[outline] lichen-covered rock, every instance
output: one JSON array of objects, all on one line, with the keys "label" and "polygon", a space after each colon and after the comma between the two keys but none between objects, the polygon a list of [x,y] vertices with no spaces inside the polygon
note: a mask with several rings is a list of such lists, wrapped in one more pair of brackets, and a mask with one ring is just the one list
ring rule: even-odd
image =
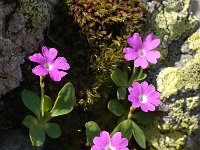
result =
[{"label": "lichen-covered rock", "polygon": [[162,70],[159,74],[157,79],[158,89],[162,94],[161,93],[161,98],[164,99],[168,98],[173,95],[177,94],[178,91],[184,88],[185,89],[195,90],[199,89],[200,81],[200,73],[199,75],[200,69],[200,61],[199,57],[200,53],[196,54],[195,58],[189,61],[185,66],[181,68],[175,67],[169,67]]},{"label": "lichen-covered rock", "polygon": [[[153,83],[156,78],[157,88],[161,93],[161,99],[162,103],[159,107],[160,114],[159,112],[155,121],[150,127],[144,128],[145,133],[147,137],[147,141],[150,149],[178,150],[182,149],[187,150],[196,150],[200,143],[199,140],[200,138],[199,133],[200,117],[199,113],[200,107],[200,94],[199,96],[200,88],[200,50],[199,43],[200,37],[199,31],[196,31],[200,21],[192,13],[190,7],[190,0],[182,0],[178,1],[172,0],[165,0],[161,3],[155,2],[148,2],[148,7],[153,6],[152,14],[149,14],[150,28],[156,35],[162,39],[162,44],[159,48],[163,56],[162,62],[160,64],[157,68],[150,68],[149,72],[154,76]],[[150,5],[150,3],[155,3],[155,5]]]},{"label": "lichen-covered rock", "polygon": [[44,38],[43,30],[49,25],[49,13],[47,5],[49,4],[44,0],[21,0],[17,1],[13,0],[13,1],[0,0],[0,42],[1,46],[0,51],[0,97],[18,86],[21,80],[22,82],[22,75],[20,65],[24,62],[24,58],[31,53],[38,50],[39,46]]},{"label": "lichen-covered rock", "polygon": [[190,0],[177,0],[179,1],[173,0],[165,0],[161,2],[163,3],[158,5],[157,6],[156,11],[154,11],[152,15],[151,13],[148,17],[148,23],[150,31],[155,33],[157,37],[161,38],[162,43],[159,49],[161,52],[163,58],[167,57],[168,55],[168,49],[173,42],[181,40],[187,37],[189,33],[190,33],[198,26],[199,22],[197,17],[192,14],[190,8],[189,9]]}]

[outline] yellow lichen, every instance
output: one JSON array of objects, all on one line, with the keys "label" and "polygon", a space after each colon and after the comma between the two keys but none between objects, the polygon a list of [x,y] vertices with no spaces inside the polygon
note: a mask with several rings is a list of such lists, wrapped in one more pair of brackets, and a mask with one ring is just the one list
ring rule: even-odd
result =
[{"label": "yellow lichen", "polygon": [[200,51],[196,51],[198,52],[195,57],[195,58],[189,61],[188,62],[185,66],[181,68],[169,67],[162,70],[159,74],[157,79],[158,89],[161,93],[161,99],[164,100],[172,95],[176,94],[179,90],[183,88],[187,89],[191,89],[195,90],[199,89],[200,83],[200,58]]},{"label": "yellow lichen", "polygon": [[189,37],[187,41],[188,41],[189,48],[193,50],[197,50],[200,49],[200,32],[196,32],[192,34],[193,35]]}]

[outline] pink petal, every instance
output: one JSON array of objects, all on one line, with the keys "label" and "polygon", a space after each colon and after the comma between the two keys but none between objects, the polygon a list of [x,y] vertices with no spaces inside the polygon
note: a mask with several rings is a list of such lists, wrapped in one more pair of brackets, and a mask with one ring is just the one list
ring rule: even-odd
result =
[{"label": "pink petal", "polygon": [[156,106],[160,105],[160,103],[161,103],[159,99],[149,99],[148,102]]},{"label": "pink petal", "polygon": [[66,59],[63,57],[58,57],[55,61],[54,59],[53,66],[57,69],[68,70],[70,68],[69,64],[68,64]]},{"label": "pink petal", "polygon": [[151,83],[146,89],[144,92],[144,95],[148,97],[148,96],[154,92],[155,92],[155,88]]},{"label": "pink petal", "polygon": [[140,107],[141,105],[141,101],[140,103],[139,98],[136,98],[131,95],[129,95],[128,98],[128,100],[132,102],[132,106],[135,107]]},{"label": "pink petal", "polygon": [[66,75],[67,73],[63,71],[60,71],[56,69],[53,69],[49,71],[50,76],[53,81],[60,81],[62,77]]},{"label": "pink petal", "polygon": [[35,55],[29,56],[29,59],[34,62],[36,62],[42,65],[45,63],[45,58],[41,55],[43,54],[37,53],[33,54]]},{"label": "pink petal", "polygon": [[147,112],[148,112],[148,107],[144,104],[142,104],[141,107],[142,111]]},{"label": "pink petal", "polygon": [[142,94],[141,85],[137,82],[135,82],[131,85],[133,86],[128,88],[130,94],[132,94],[138,97]]},{"label": "pink petal", "polygon": [[44,76],[48,74],[48,70],[47,70],[41,65],[37,65],[39,66],[34,67],[32,70],[33,73],[39,76]]},{"label": "pink petal", "polygon": [[152,93],[147,97],[154,99],[160,98],[160,93],[156,91]]},{"label": "pink petal", "polygon": [[119,147],[116,148],[123,148],[127,146],[128,146],[128,140],[126,138],[122,138],[119,143]]},{"label": "pink petal", "polygon": [[135,33],[132,38],[131,36],[127,37],[127,41],[129,45],[133,48],[134,48],[135,51],[137,51],[141,49],[142,49],[142,40],[139,34],[137,33]]},{"label": "pink petal", "polygon": [[96,137],[93,139],[93,143],[97,145],[102,145],[102,147],[104,143],[103,142],[100,137]]},{"label": "pink petal", "polygon": [[104,150],[104,148],[100,146],[96,145],[93,145],[91,148],[91,150]]},{"label": "pink petal", "polygon": [[121,148],[123,149],[119,149],[122,150],[129,150],[129,148]]},{"label": "pink petal", "polygon": [[157,59],[160,57],[160,52],[158,51],[148,51],[145,57],[150,63],[155,64],[157,63]]},{"label": "pink petal", "polygon": [[155,111],[155,106],[149,103],[144,104],[147,106],[149,111]]},{"label": "pink petal", "polygon": [[160,39],[154,39],[154,35],[152,33],[148,35],[144,41],[143,45],[143,49],[145,49],[147,51],[155,49],[160,43]]},{"label": "pink petal", "polygon": [[123,52],[124,51],[125,52],[124,59],[128,61],[133,60],[138,56],[137,52],[133,49],[131,48],[124,48]]},{"label": "pink petal", "polygon": [[134,63],[134,66],[137,67],[141,66],[143,69],[146,69],[148,65],[148,64],[147,60],[143,57],[140,57],[136,58],[136,59]]},{"label": "pink petal", "polygon": [[119,143],[120,141],[122,136],[121,132],[116,132],[112,137],[111,142],[112,146],[117,147],[115,148],[119,148],[118,145],[119,147]]},{"label": "pink petal", "polygon": [[108,132],[107,131],[103,131],[100,133],[100,137],[102,141],[102,144],[105,146],[110,143],[110,136]]},{"label": "pink petal", "polygon": [[148,86],[148,83],[145,81],[141,83],[142,94],[143,92],[144,94],[144,92]]},{"label": "pink petal", "polygon": [[52,63],[53,61],[56,57],[58,52],[55,48],[51,48],[48,50],[49,49],[45,46],[42,47],[42,52],[44,56],[47,60],[45,60],[49,63]]}]

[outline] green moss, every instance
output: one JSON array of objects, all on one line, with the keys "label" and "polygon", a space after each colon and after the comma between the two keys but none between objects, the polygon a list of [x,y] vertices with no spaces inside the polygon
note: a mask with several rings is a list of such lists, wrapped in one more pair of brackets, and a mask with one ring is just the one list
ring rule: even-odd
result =
[{"label": "green moss", "polygon": [[26,21],[31,23],[33,27],[37,27],[41,25],[47,18],[48,12],[48,8],[47,3],[43,0],[20,0],[20,9],[19,11],[24,14]]},{"label": "green moss", "polygon": [[[111,97],[115,94],[111,88],[107,88],[109,87],[108,82],[112,87],[113,83],[110,78],[110,73],[117,67],[122,64],[128,64],[124,61],[123,54],[123,48],[127,46],[126,37],[133,34],[135,32],[140,32],[145,24],[145,7],[141,1],[131,0],[120,1],[118,0],[98,0],[94,1],[90,0],[77,0],[73,1],[65,0],[66,4],[67,12],[67,17],[69,21],[74,23],[71,29],[71,34],[67,36],[71,41],[71,43],[77,43],[79,41],[75,48],[78,52],[82,52],[83,56],[79,57],[79,61],[86,60],[87,57],[86,68],[84,69],[89,75],[88,80],[92,78],[92,80],[88,82],[86,86],[89,84],[88,91],[90,91],[85,101],[91,104],[99,99],[108,100],[105,98]],[[80,38],[85,37],[85,40],[77,39],[78,36],[74,36],[74,33],[78,33]]]},{"label": "green moss", "polygon": [[159,10],[154,12],[154,13],[151,17],[150,23],[152,27],[150,28],[156,33],[156,37],[158,37],[162,39],[162,46],[159,47],[160,50],[163,58],[165,58],[168,54],[168,46],[174,41],[184,37],[186,32],[193,29],[198,25],[199,21],[196,16],[195,16],[188,12],[189,4],[190,0],[186,0],[174,1],[171,0],[167,1],[163,1],[163,6]]}]

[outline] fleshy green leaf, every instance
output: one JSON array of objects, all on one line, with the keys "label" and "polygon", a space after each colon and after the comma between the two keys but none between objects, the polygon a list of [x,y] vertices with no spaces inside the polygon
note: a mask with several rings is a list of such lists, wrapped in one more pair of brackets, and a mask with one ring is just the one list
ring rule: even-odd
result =
[{"label": "fleshy green leaf", "polygon": [[50,97],[46,95],[44,95],[44,110],[45,112],[49,111],[52,107],[52,101]]},{"label": "fleshy green leaf", "polygon": [[119,101],[115,100],[110,100],[108,104],[108,109],[117,116],[120,116],[126,113],[124,106],[122,104],[121,105]]},{"label": "fleshy green leaf", "polygon": [[34,116],[30,115],[27,115],[22,122],[22,124],[28,128],[30,128],[32,124],[37,124],[37,120]]},{"label": "fleshy green leaf", "polygon": [[133,114],[132,118],[145,125],[152,123],[154,119],[154,115],[151,113],[140,112]]},{"label": "fleshy green leaf", "polygon": [[43,145],[43,144],[45,140],[45,132],[43,126],[39,124],[32,124],[29,131],[29,136],[31,140],[33,146],[39,146]]},{"label": "fleshy green leaf", "polygon": [[132,136],[132,121],[130,119],[122,121],[112,132],[111,135],[112,136],[117,132],[121,132],[122,133],[122,137],[127,138],[130,142],[130,140]]},{"label": "fleshy green leaf", "polygon": [[87,140],[90,146],[94,145],[93,144],[93,140],[95,136],[99,136],[99,135],[101,131],[101,130],[97,123],[93,121],[90,121],[85,124],[86,130],[86,132]]},{"label": "fleshy green leaf", "polygon": [[44,126],[45,131],[49,137],[53,138],[57,138],[61,136],[61,131],[60,126],[56,123],[46,123]]},{"label": "fleshy green leaf", "polygon": [[51,116],[55,117],[56,116],[67,114],[72,111],[74,107],[76,102],[75,91],[75,90],[72,84],[70,83],[66,83],[68,84],[65,84],[63,88],[62,88],[58,94],[58,96],[55,103],[53,109],[52,107],[51,114],[52,112]]},{"label": "fleshy green leaf", "polygon": [[28,90],[23,90],[22,95],[22,100],[25,106],[34,113],[37,117],[38,119],[40,115],[40,110],[41,102],[40,98],[33,92]]},{"label": "fleshy green leaf", "polygon": [[120,101],[120,99],[125,99],[127,90],[126,89],[125,87],[119,87],[117,90],[117,97]]},{"label": "fleshy green leaf", "polygon": [[111,78],[116,85],[118,86],[122,86],[126,87],[127,86],[128,78],[127,72],[124,72],[119,69],[117,69],[113,71],[111,75]]},{"label": "fleshy green leaf", "polygon": [[132,122],[132,132],[135,139],[139,146],[144,149],[146,148],[146,145],[145,136],[143,132],[137,124],[133,121]]}]

